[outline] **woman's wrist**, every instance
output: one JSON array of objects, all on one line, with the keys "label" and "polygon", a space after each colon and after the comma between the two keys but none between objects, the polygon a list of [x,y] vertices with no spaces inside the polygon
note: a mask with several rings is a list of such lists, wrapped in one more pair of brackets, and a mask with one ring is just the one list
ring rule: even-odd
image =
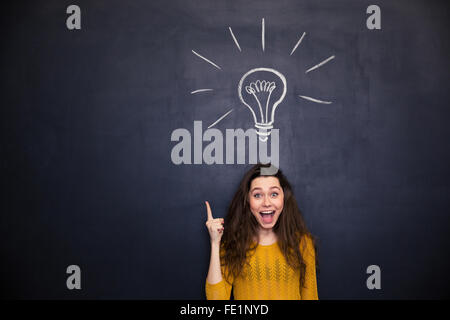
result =
[{"label": "woman's wrist", "polygon": [[213,241],[209,242],[211,243],[211,247],[214,248],[220,248],[220,240],[218,241]]}]

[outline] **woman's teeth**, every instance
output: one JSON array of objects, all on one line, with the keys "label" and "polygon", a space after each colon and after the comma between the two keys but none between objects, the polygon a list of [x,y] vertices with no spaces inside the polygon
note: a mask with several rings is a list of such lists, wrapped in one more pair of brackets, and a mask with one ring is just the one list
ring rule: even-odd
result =
[{"label": "woman's teeth", "polygon": [[273,223],[274,215],[275,211],[264,211],[260,212],[261,217],[264,224],[269,224]]}]

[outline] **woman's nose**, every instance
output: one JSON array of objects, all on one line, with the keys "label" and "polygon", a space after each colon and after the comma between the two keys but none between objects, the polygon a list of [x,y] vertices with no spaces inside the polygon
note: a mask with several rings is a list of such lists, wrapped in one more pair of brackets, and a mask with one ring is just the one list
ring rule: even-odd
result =
[{"label": "woman's nose", "polygon": [[266,197],[265,195],[263,205],[266,206],[270,206],[271,204],[270,199],[267,195]]}]

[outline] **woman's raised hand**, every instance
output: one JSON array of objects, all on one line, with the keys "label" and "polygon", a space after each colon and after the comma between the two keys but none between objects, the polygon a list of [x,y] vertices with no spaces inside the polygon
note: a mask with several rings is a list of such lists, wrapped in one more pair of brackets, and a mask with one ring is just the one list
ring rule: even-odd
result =
[{"label": "woman's raised hand", "polygon": [[210,206],[208,201],[205,201],[207,212],[207,218],[206,225],[208,229],[210,237],[211,243],[220,243],[224,228],[223,226],[224,222],[224,218],[218,218],[214,219],[212,213]]}]

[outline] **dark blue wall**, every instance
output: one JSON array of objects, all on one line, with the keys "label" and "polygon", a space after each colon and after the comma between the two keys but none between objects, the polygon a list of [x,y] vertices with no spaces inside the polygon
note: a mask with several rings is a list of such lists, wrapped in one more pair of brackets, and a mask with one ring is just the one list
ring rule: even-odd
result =
[{"label": "dark blue wall", "polygon": [[[449,10],[444,1],[375,1],[381,8],[381,30],[366,29],[368,1],[300,0],[266,1],[151,1],[37,1],[2,6],[2,74],[1,137],[2,203],[0,229],[0,280],[3,298],[105,298],[202,299],[209,258],[209,247],[203,200],[210,200],[215,216],[223,216],[240,179],[250,165],[174,165],[171,160],[171,132],[179,127],[193,130],[193,120],[202,120],[204,128],[231,108],[235,110],[215,128],[252,128],[250,114],[237,100],[236,87],[239,77],[250,68],[267,65],[284,73],[290,86],[285,100],[277,112],[276,126],[280,129],[280,166],[293,185],[297,199],[312,233],[318,237],[320,299],[375,298],[441,298],[449,296],[450,204],[449,95]],[[66,266],[78,264],[82,271],[82,291],[66,289]],[[81,7],[81,30],[66,29],[66,7],[72,3]],[[382,290],[368,290],[366,268],[372,264],[380,265]],[[337,58],[311,73],[304,71],[333,54]],[[330,105],[311,103],[297,96],[304,95],[332,101]],[[220,71],[190,52],[194,49],[222,67]],[[261,19],[265,17],[266,49],[261,51]],[[243,50],[239,53],[227,29],[231,26]],[[193,95],[190,91],[206,87],[215,88],[215,92]],[[303,32],[308,33],[292,56],[288,55]]]}]

